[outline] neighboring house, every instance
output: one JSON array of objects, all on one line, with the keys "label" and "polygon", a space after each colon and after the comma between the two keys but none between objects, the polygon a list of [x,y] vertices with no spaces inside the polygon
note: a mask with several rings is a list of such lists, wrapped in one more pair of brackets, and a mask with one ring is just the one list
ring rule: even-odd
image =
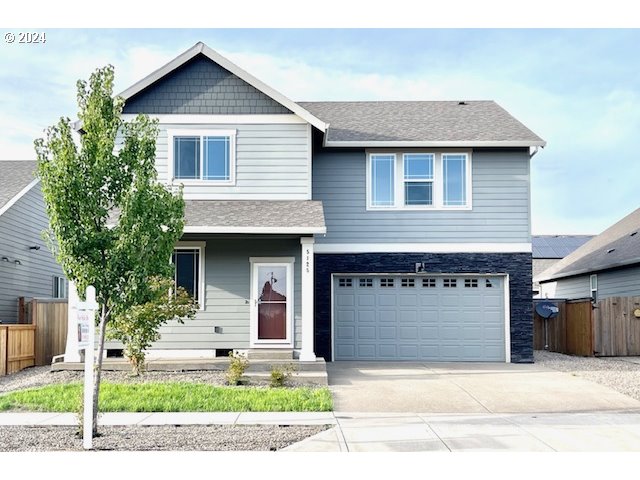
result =
[{"label": "neighboring house", "polygon": [[534,280],[538,275],[552,266],[588,241],[593,238],[593,235],[534,235],[532,238],[532,273],[534,278],[533,287],[533,292],[534,298],[538,298],[540,293],[540,284]]},{"label": "neighboring house", "polygon": [[34,176],[36,161],[0,161],[0,323],[16,323],[18,319],[18,297],[66,298],[66,287],[67,283],[61,268],[56,262],[42,237],[42,232],[49,228],[49,224],[39,182]]},{"label": "neighboring house", "polygon": [[612,226],[536,277],[541,287],[541,297],[574,299],[579,298],[591,298],[595,301],[614,296],[640,296],[640,210],[639,208]]},{"label": "neighboring house", "polygon": [[176,281],[195,296],[201,306],[195,320],[165,325],[150,354],[161,356],[223,356],[231,349],[291,349],[300,360],[395,360],[532,362],[533,358],[533,328],[531,294],[530,157],[546,143],[493,101],[348,102],[294,102],[200,43],[123,92],[125,120],[143,112],[159,119],[157,166],[160,179],[168,185],[184,184],[186,228],[175,252]]}]

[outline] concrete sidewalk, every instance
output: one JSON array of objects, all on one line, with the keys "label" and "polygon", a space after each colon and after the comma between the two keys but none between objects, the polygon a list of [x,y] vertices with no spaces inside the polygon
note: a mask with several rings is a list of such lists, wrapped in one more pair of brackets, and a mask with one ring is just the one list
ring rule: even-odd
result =
[{"label": "concrete sidewalk", "polygon": [[[168,412],[142,413],[125,412],[121,413],[99,413],[98,425],[142,425],[146,426],[155,425],[335,425],[337,422],[332,412],[189,412]],[[11,413],[0,413],[0,426],[17,425],[35,426],[40,425],[77,426],[78,422],[76,414],[71,413],[9,412]]]},{"label": "concrete sidewalk", "polygon": [[[263,425],[334,425],[334,427],[288,447],[282,451],[324,452],[405,451],[415,452],[432,451],[476,451],[569,451],[576,452],[599,451],[640,451],[640,413],[627,410],[595,413],[459,414],[413,413],[347,413],[339,412],[309,413],[286,412],[208,413],[193,412],[173,413],[105,413],[100,416],[101,425]],[[77,426],[76,415],[71,413],[0,413],[0,426],[50,426],[54,425]]]},{"label": "concrete sidewalk", "polygon": [[289,452],[299,451],[360,452],[422,452],[426,451],[477,452],[500,451],[526,452],[549,451],[580,452],[640,451],[640,413],[611,413],[527,414],[402,414],[384,413],[336,414],[338,422],[337,426],[284,449]]}]

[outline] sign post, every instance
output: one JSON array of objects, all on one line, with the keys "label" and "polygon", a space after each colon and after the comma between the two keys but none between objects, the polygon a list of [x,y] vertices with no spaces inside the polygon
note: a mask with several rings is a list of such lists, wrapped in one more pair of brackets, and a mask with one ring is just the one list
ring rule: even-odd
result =
[{"label": "sign post", "polygon": [[85,302],[78,302],[77,309],[78,341],[78,348],[85,351],[84,366],[84,388],[83,429],[83,445],[84,449],[91,449],[92,445],[93,425],[92,426],[93,412],[93,378],[94,356],[95,328],[95,313],[98,308],[95,298],[95,289],[92,285],[86,288],[85,297]]}]

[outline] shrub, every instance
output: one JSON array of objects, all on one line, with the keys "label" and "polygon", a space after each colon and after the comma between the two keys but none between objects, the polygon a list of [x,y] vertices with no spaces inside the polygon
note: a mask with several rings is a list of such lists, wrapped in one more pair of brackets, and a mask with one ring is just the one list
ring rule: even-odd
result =
[{"label": "shrub", "polygon": [[238,385],[240,382],[245,371],[249,364],[248,359],[244,356],[239,354],[235,354],[233,351],[229,353],[230,361],[228,369],[226,375],[227,383],[230,385]]},{"label": "shrub", "polygon": [[282,366],[272,365],[270,377],[270,386],[273,388],[283,387],[292,374],[296,369],[295,365],[289,364]]}]

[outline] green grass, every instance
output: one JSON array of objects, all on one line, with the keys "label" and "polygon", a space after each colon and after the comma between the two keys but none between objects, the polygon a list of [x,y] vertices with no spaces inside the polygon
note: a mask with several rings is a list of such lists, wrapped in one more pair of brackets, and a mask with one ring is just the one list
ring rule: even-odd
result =
[{"label": "green grass", "polygon": [[[296,411],[300,412],[331,411],[333,407],[331,394],[327,388],[278,388],[274,389],[250,387],[223,387],[204,384],[178,382],[162,383],[122,384],[104,382],[101,386],[100,399],[100,412],[233,412],[275,412]],[[49,386],[14,392],[0,396],[0,411],[17,410],[56,412],[75,412],[79,410],[82,394],[82,383],[50,385]]]}]

